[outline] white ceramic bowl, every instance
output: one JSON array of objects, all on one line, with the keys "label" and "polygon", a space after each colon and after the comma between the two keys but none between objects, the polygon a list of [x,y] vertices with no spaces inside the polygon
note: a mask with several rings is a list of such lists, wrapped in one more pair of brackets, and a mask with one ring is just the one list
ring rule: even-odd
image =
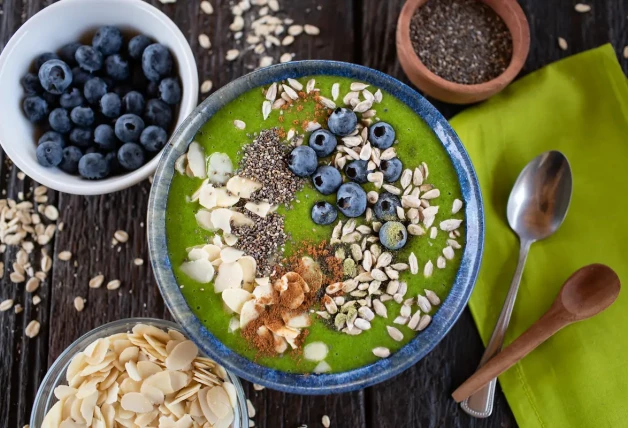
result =
[{"label": "white ceramic bowl", "polygon": [[19,28],[0,55],[0,117],[2,121],[0,128],[0,144],[11,159],[23,172],[38,182],[56,190],[68,193],[86,195],[104,194],[124,189],[145,179],[155,171],[161,154],[156,155],[145,165],[134,171],[100,180],[86,180],[54,168],[43,167],[37,162],[36,153],[35,126],[28,121],[22,111],[22,101],[25,95],[20,82],[21,77],[28,72],[33,60],[40,54],[50,51],[54,52],[67,43],[84,39],[102,25],[116,25],[124,32],[143,33],[168,47],[173,55],[182,84],[183,94],[176,118],[176,128],[194,110],[198,100],[198,77],[195,59],[187,40],[172,20],[156,8],[141,0],[63,0],[47,7],[35,15]]}]

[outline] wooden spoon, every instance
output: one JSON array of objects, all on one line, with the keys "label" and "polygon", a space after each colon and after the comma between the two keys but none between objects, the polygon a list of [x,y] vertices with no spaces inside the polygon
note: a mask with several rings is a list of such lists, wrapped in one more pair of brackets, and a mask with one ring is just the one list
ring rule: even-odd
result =
[{"label": "wooden spoon", "polygon": [[589,318],[601,312],[611,305],[619,295],[620,289],[620,281],[617,275],[610,267],[600,264],[591,264],[580,269],[568,278],[550,309],[524,333],[498,354],[481,367],[454,392],[452,396],[456,402],[460,402],[487,384],[490,380],[504,372],[554,334],[564,327],[572,323]]}]

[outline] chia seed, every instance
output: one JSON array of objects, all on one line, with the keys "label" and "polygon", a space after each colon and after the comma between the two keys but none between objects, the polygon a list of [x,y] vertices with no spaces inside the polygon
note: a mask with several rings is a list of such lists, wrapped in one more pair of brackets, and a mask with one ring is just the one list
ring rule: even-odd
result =
[{"label": "chia seed", "polygon": [[264,186],[253,195],[253,199],[266,201],[272,204],[286,204],[292,200],[294,196],[305,184],[305,180],[296,176],[288,169],[286,158],[292,147],[283,144],[276,129],[263,130],[252,142],[243,148],[244,153],[238,175],[255,180]]},{"label": "chia seed", "polygon": [[288,237],[284,230],[284,217],[278,214],[274,213],[268,215],[264,218],[254,215],[249,217],[252,219],[255,225],[249,226],[236,227],[232,228],[232,233],[239,238],[234,247],[244,252],[256,260],[258,275],[269,276],[273,267],[277,261],[278,250],[284,245]]},{"label": "chia seed", "polygon": [[512,40],[510,32],[501,18],[488,6],[477,0],[429,0],[415,11],[410,24],[410,36],[415,52],[426,67],[435,74],[449,81],[464,84],[479,84],[490,80],[502,74],[509,65],[512,55]]}]

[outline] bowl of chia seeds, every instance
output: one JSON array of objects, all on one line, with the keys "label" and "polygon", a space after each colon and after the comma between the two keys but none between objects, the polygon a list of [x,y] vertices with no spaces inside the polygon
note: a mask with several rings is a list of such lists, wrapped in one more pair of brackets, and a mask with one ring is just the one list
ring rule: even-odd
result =
[{"label": "bowl of chia seeds", "polygon": [[396,38],[398,57],[404,71],[410,80],[427,95],[442,101],[458,104],[466,104],[485,100],[505,88],[517,75],[523,66],[528,54],[530,42],[529,25],[524,13],[515,0],[407,0],[399,17]]}]

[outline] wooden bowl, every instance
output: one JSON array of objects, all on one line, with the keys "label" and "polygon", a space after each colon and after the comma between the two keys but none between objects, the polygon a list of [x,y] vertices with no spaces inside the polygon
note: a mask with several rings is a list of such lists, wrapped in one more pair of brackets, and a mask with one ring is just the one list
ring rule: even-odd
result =
[{"label": "wooden bowl", "polygon": [[529,24],[522,9],[515,0],[481,0],[487,5],[493,9],[502,19],[511,33],[513,48],[511,62],[507,68],[502,74],[491,80],[480,84],[466,85],[449,81],[438,76],[432,72],[423,64],[414,50],[410,37],[410,21],[417,8],[424,4],[429,0],[407,0],[399,16],[396,36],[397,52],[401,66],[408,77],[415,85],[427,95],[445,102],[457,104],[467,104],[485,100],[505,88],[516,76],[522,68],[529,52],[530,38]]}]

